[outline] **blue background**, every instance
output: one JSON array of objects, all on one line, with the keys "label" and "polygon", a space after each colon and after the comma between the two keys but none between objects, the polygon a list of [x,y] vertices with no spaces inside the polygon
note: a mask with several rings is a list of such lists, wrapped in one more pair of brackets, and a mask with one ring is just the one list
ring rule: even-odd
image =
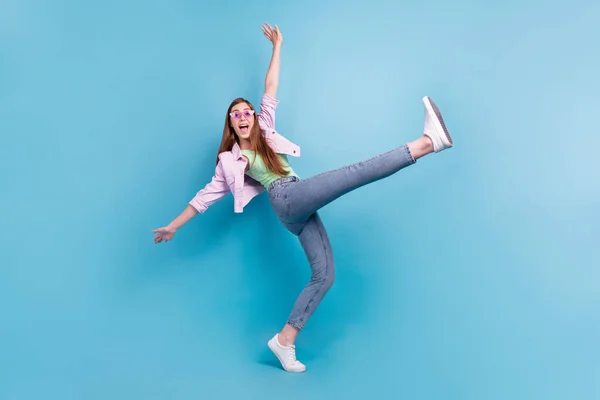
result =
[{"label": "blue background", "polygon": [[[600,266],[597,243],[600,232],[600,139],[597,115],[600,106],[599,3],[436,1],[391,4],[388,0],[320,2],[64,1],[4,0],[0,2],[0,213],[0,399],[43,399],[330,399],[334,398],[487,399],[600,399]],[[284,37],[277,129],[302,147],[303,156],[292,165],[304,177],[381,153],[420,136],[423,122],[422,96],[431,95],[442,110],[457,145],[451,150],[427,157],[397,175],[350,194],[321,210],[337,260],[337,281],[298,341],[298,357],[308,365],[307,374],[285,374],[265,346],[268,339],[282,326],[296,296],[310,276],[299,242],[279,225],[263,194],[236,216],[230,195],[180,230],[172,242],[156,247],[151,230],[170,222],[212,175],[226,109],[233,97],[246,96],[258,106],[271,50],[259,27],[264,21],[279,25]]]}]

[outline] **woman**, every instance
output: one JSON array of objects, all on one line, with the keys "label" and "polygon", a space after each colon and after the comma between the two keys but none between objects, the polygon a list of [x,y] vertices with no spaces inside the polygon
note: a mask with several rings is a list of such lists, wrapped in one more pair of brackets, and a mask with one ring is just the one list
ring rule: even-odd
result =
[{"label": "woman", "polygon": [[425,119],[423,135],[416,140],[370,159],[301,180],[289,163],[287,156],[300,157],[300,148],[279,134],[275,129],[275,115],[282,37],[279,27],[266,24],[262,27],[264,34],[273,44],[272,56],[265,82],[265,88],[258,115],[250,102],[242,98],[235,99],[227,111],[221,144],[218,152],[215,173],[210,182],[196,194],[185,210],[167,226],[153,230],[155,244],[171,240],[178,229],[196,215],[205,212],[209,206],[231,192],[234,198],[234,212],[243,212],[243,208],[255,196],[266,190],[273,209],[281,223],[292,233],[297,236],[305,252],[312,271],[311,279],[297,299],[283,328],[268,341],[268,345],[287,372],[303,372],[307,367],[296,359],[294,342],[298,334],[315,310],[334,281],[334,262],[328,236],[318,213],[319,209],[348,192],[393,174],[405,167],[409,166],[425,155],[452,147],[453,143],[437,107],[429,97],[424,97]]}]

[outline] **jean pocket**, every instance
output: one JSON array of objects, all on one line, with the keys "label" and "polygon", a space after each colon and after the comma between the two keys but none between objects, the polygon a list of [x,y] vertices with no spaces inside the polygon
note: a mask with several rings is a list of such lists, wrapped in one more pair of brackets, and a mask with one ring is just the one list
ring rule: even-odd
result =
[{"label": "jean pocket", "polygon": [[272,207],[275,213],[280,219],[286,217],[289,213],[289,207],[287,197],[283,192],[275,188],[269,192],[269,199]]}]

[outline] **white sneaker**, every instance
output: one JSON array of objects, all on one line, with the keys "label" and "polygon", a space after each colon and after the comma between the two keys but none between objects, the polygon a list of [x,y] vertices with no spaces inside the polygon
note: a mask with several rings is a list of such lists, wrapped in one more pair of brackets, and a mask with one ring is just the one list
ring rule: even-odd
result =
[{"label": "white sneaker", "polygon": [[291,372],[304,372],[306,369],[305,365],[300,362],[296,360],[295,349],[295,345],[287,346],[282,346],[278,339],[278,334],[274,334],[276,335],[267,343],[269,347],[277,357],[281,363],[284,370]]},{"label": "white sneaker", "polygon": [[440,111],[432,99],[427,96],[422,98],[425,108],[425,119],[424,134],[428,136],[432,141],[436,153],[453,146],[453,141],[445,125]]}]

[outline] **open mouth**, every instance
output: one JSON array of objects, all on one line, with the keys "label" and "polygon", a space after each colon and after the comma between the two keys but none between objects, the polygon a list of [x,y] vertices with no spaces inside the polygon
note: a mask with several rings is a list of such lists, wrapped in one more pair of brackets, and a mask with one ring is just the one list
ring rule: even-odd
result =
[{"label": "open mouth", "polygon": [[239,128],[242,133],[247,133],[249,129],[249,125],[247,124],[241,124],[240,123]]}]

